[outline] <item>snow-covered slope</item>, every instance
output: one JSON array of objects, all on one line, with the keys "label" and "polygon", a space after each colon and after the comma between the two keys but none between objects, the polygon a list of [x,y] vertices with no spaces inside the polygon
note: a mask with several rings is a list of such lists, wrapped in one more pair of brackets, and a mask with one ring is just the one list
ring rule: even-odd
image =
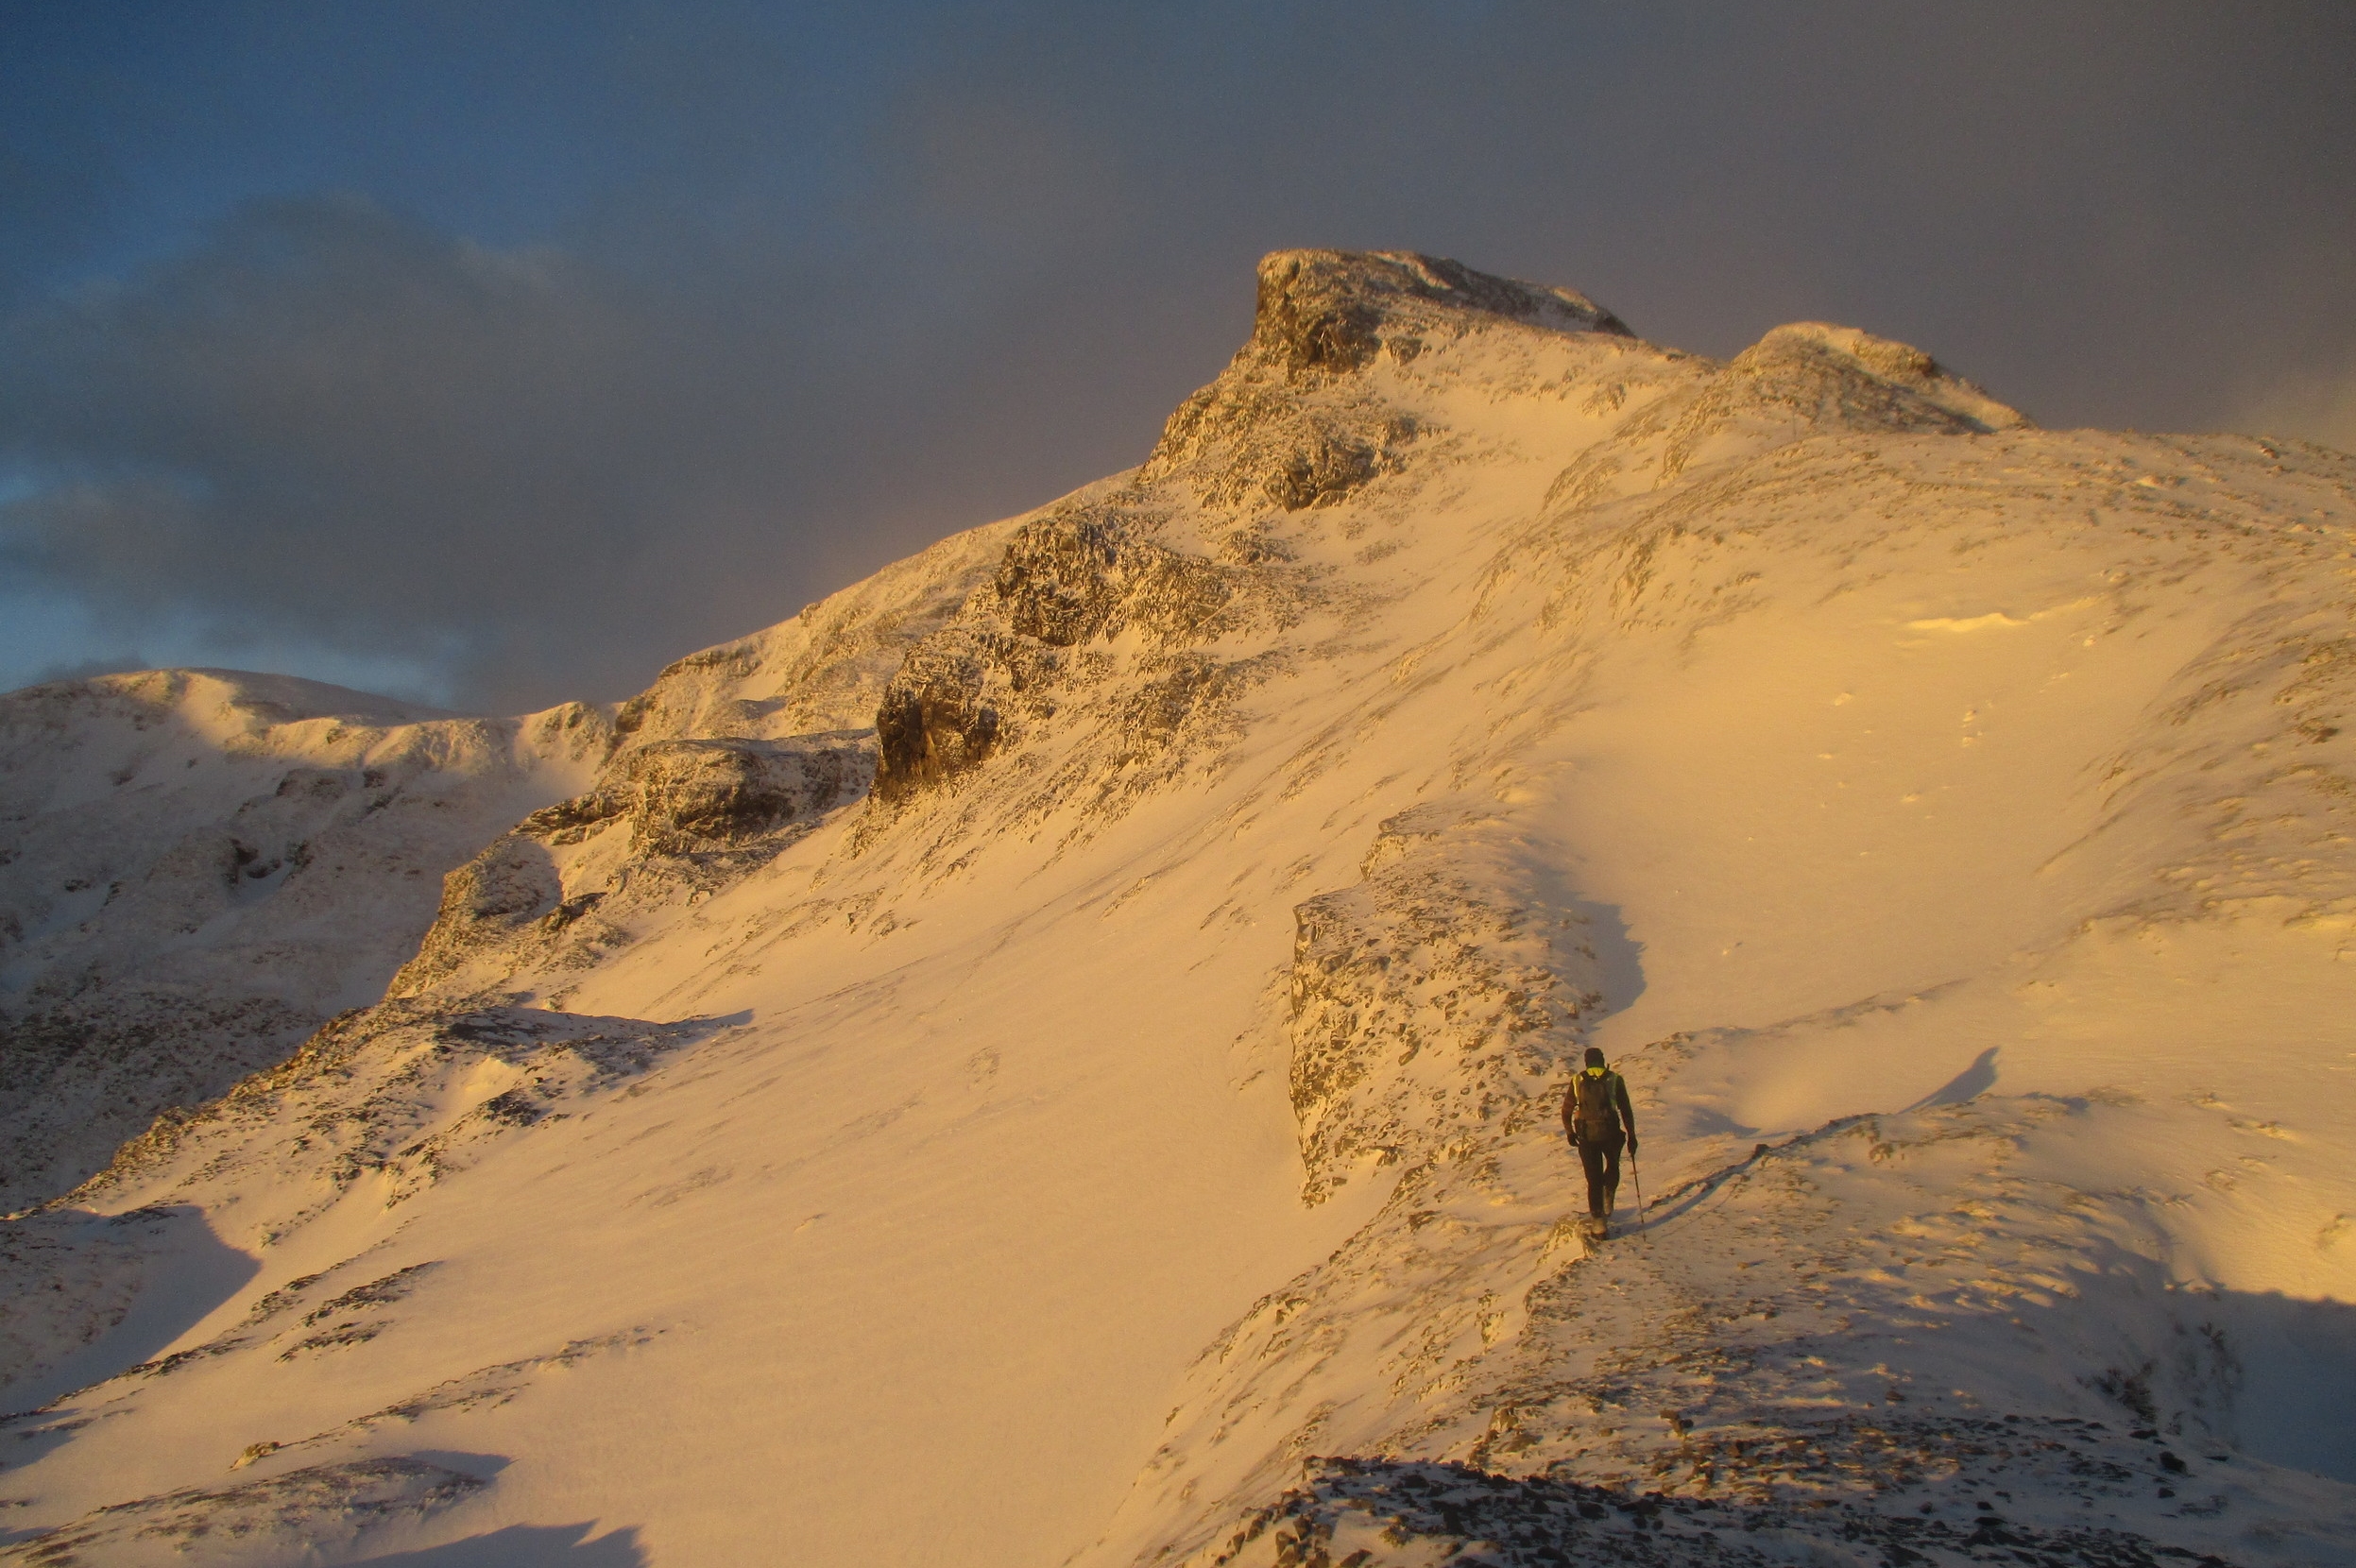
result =
[{"label": "snow-covered slope", "polygon": [[56,1196],[89,1175],[161,1111],[209,1101],[248,1072],[280,1062],[333,1013],[374,1001],[434,915],[441,877],[522,811],[573,792],[604,754],[605,716],[574,706],[521,720],[465,719],[291,678],[192,669],[36,686],[0,698],[0,1210]]},{"label": "snow-covered slope", "polygon": [[288,677],[214,671],[157,672],[34,687],[0,697],[0,1212],[60,1194],[102,1167],[116,1147],[154,1118],[212,1100],[247,1073],[280,1063],[333,1013],[375,1001],[436,916],[444,877],[529,812],[575,795],[637,754],[686,736],[734,741],[870,726],[877,696],[908,645],[951,613],[987,569],[992,528],[963,535],[807,609],[786,623],[677,661],[643,694],[614,710],[576,703],[519,719],[468,719]]},{"label": "snow-covered slope", "polygon": [[[673,667],[609,760],[460,867],[392,993],[193,1117],[164,1121],[71,1200],[9,1225],[5,1520],[23,1561],[824,1562],[2016,1561],[2324,1563],[2356,1553],[2356,1030],[2349,1000],[2356,463],[2279,442],[2043,432],[1914,350],[1837,327],[1787,326],[1725,365],[1644,344],[1591,302],[1421,257],[1288,252],[1263,264],[1255,334],[1141,467],[849,590],[910,640],[813,648],[790,627]],[[1611,1050],[1638,1097],[1646,1225],[1591,1243],[1553,1107],[1586,1044]]]}]

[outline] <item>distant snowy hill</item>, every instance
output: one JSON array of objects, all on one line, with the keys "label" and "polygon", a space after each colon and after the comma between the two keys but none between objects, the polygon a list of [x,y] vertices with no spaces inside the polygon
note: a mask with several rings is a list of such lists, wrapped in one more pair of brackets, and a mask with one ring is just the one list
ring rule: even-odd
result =
[{"label": "distant snowy hill", "polygon": [[213,671],[170,671],[39,686],[0,699],[0,1205],[14,1207],[70,1189],[163,1109],[202,1104],[251,1071],[280,1063],[333,1012],[372,1002],[434,915],[443,876],[520,813],[578,790],[603,741],[605,716],[574,707],[520,721],[462,719],[306,681]]},{"label": "distant snowy hill", "polygon": [[445,877],[528,812],[577,794],[622,757],[688,736],[730,741],[871,725],[876,698],[908,645],[952,611],[980,576],[987,529],[890,569],[771,629],[676,662],[642,695],[614,709],[573,704],[517,720],[467,719],[302,680],[223,671],[161,671],[36,687],[0,696],[0,1212],[59,1195],[91,1175],[157,1116],[210,1101],[248,1073],[281,1063],[333,1014],[377,1000],[435,918]]},{"label": "distant snowy hill", "polygon": [[[37,689],[2,699],[9,1190],[33,1207],[1,1232],[0,1562],[1278,1564],[2335,1563],[2356,1559],[2356,460],[2281,441],[2042,431],[1917,350],[1841,327],[1789,325],[1724,364],[1646,344],[1595,302],[1419,256],[1301,251],[1264,262],[1255,335],[1136,469],[935,548],[757,636],[682,660],[620,709],[462,721],[297,684],[185,671]],[[1588,1238],[1555,1107],[1589,1043],[1627,1072],[1644,1144],[1612,1238]]]}]

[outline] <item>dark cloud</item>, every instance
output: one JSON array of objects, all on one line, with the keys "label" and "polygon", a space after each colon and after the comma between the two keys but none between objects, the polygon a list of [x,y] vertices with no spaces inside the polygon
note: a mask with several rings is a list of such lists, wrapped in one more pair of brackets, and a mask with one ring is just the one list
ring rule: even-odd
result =
[{"label": "dark cloud", "polygon": [[553,251],[495,251],[440,235],[354,196],[254,203],[230,217],[196,250],[18,317],[0,339],[0,431],[35,486],[0,509],[0,533],[19,569],[89,595],[128,620],[197,612],[223,644],[287,639],[448,662],[465,694],[497,707],[628,691],[676,652],[789,615],[802,601],[955,526],[1016,507],[1088,467],[1054,478],[1035,448],[1008,463],[990,339],[956,327],[976,304],[911,276],[831,287],[819,270],[772,267],[755,277],[659,286]]},{"label": "dark cloud", "polygon": [[[0,514],[14,550],[28,568],[144,615],[194,605],[235,628],[290,629],[331,643],[450,643],[491,693],[508,697],[555,676],[567,658],[566,616],[677,613],[648,560],[648,507],[661,469],[716,455],[673,387],[658,313],[557,255],[489,252],[402,222],[354,197],[280,201],[239,211],[198,250],[16,319],[0,344],[0,415],[12,453],[41,484]],[[607,686],[623,671],[591,664],[585,678]]]},{"label": "dark cloud", "polygon": [[[430,669],[463,701],[507,707],[629,691],[670,656],[760,624],[913,547],[1138,460],[1169,406],[1215,369],[1247,328],[1252,259],[1277,245],[1413,247],[1590,291],[1653,337],[1723,354],[1781,320],[1828,316],[1921,343],[2045,420],[2198,429],[2252,418],[2337,435],[2356,383],[2355,12],[2341,5],[1977,6],[1219,5],[1198,8],[650,5],[393,6],[381,15],[236,5],[166,38],[94,0],[81,33],[46,23],[0,91],[0,190],[28,193],[0,257],[18,290],[0,340],[0,588],[73,597],[113,647],[162,617],[216,642]],[[26,104],[9,86],[43,73],[95,86]]]}]

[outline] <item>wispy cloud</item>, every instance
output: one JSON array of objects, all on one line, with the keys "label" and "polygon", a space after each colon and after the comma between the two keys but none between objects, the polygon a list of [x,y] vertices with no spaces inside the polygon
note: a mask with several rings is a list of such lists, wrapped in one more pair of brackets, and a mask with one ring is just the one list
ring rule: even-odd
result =
[{"label": "wispy cloud", "polygon": [[2274,384],[2253,390],[2228,422],[2229,427],[2250,433],[2294,436],[2356,455],[2356,362],[2339,374],[2296,373]]}]

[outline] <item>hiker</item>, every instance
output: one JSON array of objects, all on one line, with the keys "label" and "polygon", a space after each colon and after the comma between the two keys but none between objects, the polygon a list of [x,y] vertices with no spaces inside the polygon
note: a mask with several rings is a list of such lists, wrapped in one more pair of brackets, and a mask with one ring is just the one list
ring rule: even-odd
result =
[{"label": "hiker", "polygon": [[1633,1116],[1624,1079],[1608,1068],[1603,1051],[1592,1047],[1585,1050],[1583,1067],[1575,1077],[1563,1101],[1562,1119],[1568,1136],[1580,1160],[1586,1181],[1590,1217],[1600,1228],[1613,1213],[1619,1178],[1619,1156],[1624,1144],[1632,1160],[1637,1150]]}]

